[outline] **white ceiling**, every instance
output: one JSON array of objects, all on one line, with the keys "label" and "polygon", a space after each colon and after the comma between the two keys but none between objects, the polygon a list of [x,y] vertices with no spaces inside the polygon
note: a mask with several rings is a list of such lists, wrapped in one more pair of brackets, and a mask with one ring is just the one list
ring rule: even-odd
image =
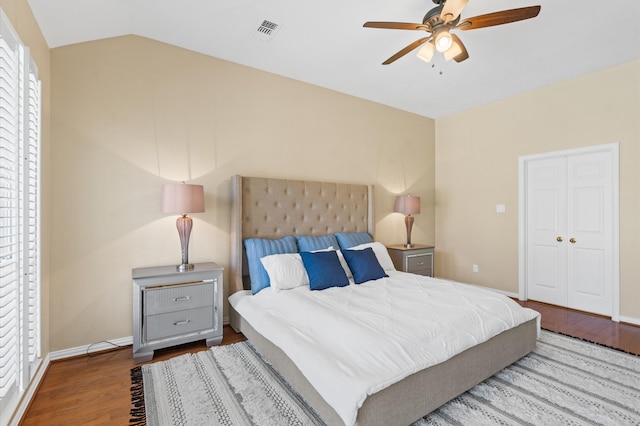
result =
[{"label": "white ceiling", "polygon": [[[424,13],[436,5],[430,0],[326,0],[313,3],[300,0],[28,0],[50,48],[122,35],[134,34],[394,107],[428,117],[437,118],[588,73],[640,58],[640,0],[471,0],[462,13],[462,19],[491,12],[539,4],[543,7],[537,18],[505,25],[457,33],[467,47],[470,58],[462,63],[446,62],[439,56],[430,64],[418,59],[414,51],[390,65],[382,66],[382,62],[408,44],[424,36],[425,32],[363,28],[364,21],[388,21],[421,22]],[[257,37],[257,28],[264,19],[281,25],[274,38],[267,42]]]}]

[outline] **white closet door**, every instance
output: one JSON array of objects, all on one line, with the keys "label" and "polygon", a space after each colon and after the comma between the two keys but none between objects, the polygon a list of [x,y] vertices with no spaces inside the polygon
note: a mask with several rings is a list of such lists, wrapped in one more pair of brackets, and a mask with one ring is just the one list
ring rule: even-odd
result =
[{"label": "white closet door", "polygon": [[612,164],[610,151],[595,153],[567,157],[568,207],[568,293],[568,307],[609,316],[612,314],[612,244],[613,240],[612,213]]},{"label": "white closet door", "polygon": [[611,316],[613,311],[612,299],[613,289],[613,180],[612,153],[608,151],[561,156],[529,161],[527,165],[527,196],[526,200],[527,222],[526,226],[527,238],[526,276],[528,298],[557,305],[604,315]]},{"label": "white closet door", "polygon": [[528,297],[532,299],[566,307],[568,303],[567,280],[567,253],[565,240],[567,225],[567,207],[566,162],[565,158],[552,158],[529,162],[527,173],[528,190],[527,195],[527,213],[528,218],[527,229],[528,238],[527,257],[527,271]]}]

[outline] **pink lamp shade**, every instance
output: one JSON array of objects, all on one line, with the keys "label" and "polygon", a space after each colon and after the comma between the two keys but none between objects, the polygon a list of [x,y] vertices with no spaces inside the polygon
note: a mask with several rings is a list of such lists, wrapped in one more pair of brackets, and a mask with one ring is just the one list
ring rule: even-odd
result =
[{"label": "pink lamp shade", "polygon": [[403,196],[397,196],[395,204],[395,212],[406,214],[420,214],[420,197],[416,197],[409,195],[405,195]]},{"label": "pink lamp shade", "polygon": [[162,199],[161,208],[163,213],[176,213],[180,214],[195,213],[200,213],[205,211],[204,206],[204,193],[202,185],[195,185],[182,183],[180,184],[164,184],[162,190]]},{"label": "pink lamp shade", "polygon": [[397,212],[405,214],[405,222],[407,234],[406,248],[412,248],[411,239],[411,234],[412,228],[414,221],[412,214],[420,214],[420,197],[415,197],[408,195],[402,196],[397,196],[395,204],[395,212]]},{"label": "pink lamp shade", "polygon": [[204,193],[202,185],[197,185],[185,184],[184,182],[180,184],[164,184],[162,189],[161,206],[162,213],[177,213],[181,215],[176,222],[176,226],[180,237],[182,258],[182,263],[176,267],[178,271],[185,271],[194,269],[194,265],[189,263],[188,256],[188,250],[190,235],[193,224],[192,219],[186,215],[189,213],[200,213],[205,211],[204,206]]}]

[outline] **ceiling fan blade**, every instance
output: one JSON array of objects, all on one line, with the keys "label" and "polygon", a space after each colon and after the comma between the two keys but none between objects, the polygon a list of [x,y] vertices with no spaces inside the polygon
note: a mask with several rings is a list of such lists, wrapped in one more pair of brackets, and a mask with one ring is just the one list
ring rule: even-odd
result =
[{"label": "ceiling fan blade", "polygon": [[415,41],[398,52],[383,62],[383,65],[388,65],[420,46],[424,43],[428,41],[432,38],[430,35],[429,37],[425,37]]},{"label": "ceiling fan blade", "polygon": [[389,29],[412,30],[427,30],[427,27],[423,24],[414,23],[396,22],[377,22],[371,21],[363,23],[363,27],[372,28]]},{"label": "ceiling fan blade", "polygon": [[446,60],[454,59],[458,63],[463,61],[469,58],[468,53],[464,45],[457,35],[452,34],[452,44],[451,48],[444,52],[444,56]]},{"label": "ceiling fan blade", "polygon": [[535,6],[506,10],[468,18],[456,26],[456,29],[465,30],[470,30],[493,26],[524,20],[536,17],[540,13],[541,6]]},{"label": "ceiling fan blade", "polygon": [[461,12],[468,2],[468,0],[446,0],[440,15],[440,18],[446,23],[453,21],[459,16]]}]

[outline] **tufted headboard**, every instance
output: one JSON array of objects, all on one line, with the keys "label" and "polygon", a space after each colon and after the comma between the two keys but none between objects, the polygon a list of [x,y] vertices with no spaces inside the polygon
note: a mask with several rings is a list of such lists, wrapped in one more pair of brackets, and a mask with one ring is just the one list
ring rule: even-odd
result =
[{"label": "tufted headboard", "polygon": [[246,177],[236,175],[231,178],[232,213],[231,218],[231,252],[229,292],[232,294],[243,289],[251,289],[243,240],[247,238],[264,238],[275,239],[290,235],[310,235],[317,236],[343,232],[368,232],[374,236],[373,197],[373,185],[332,183],[294,180]]}]

